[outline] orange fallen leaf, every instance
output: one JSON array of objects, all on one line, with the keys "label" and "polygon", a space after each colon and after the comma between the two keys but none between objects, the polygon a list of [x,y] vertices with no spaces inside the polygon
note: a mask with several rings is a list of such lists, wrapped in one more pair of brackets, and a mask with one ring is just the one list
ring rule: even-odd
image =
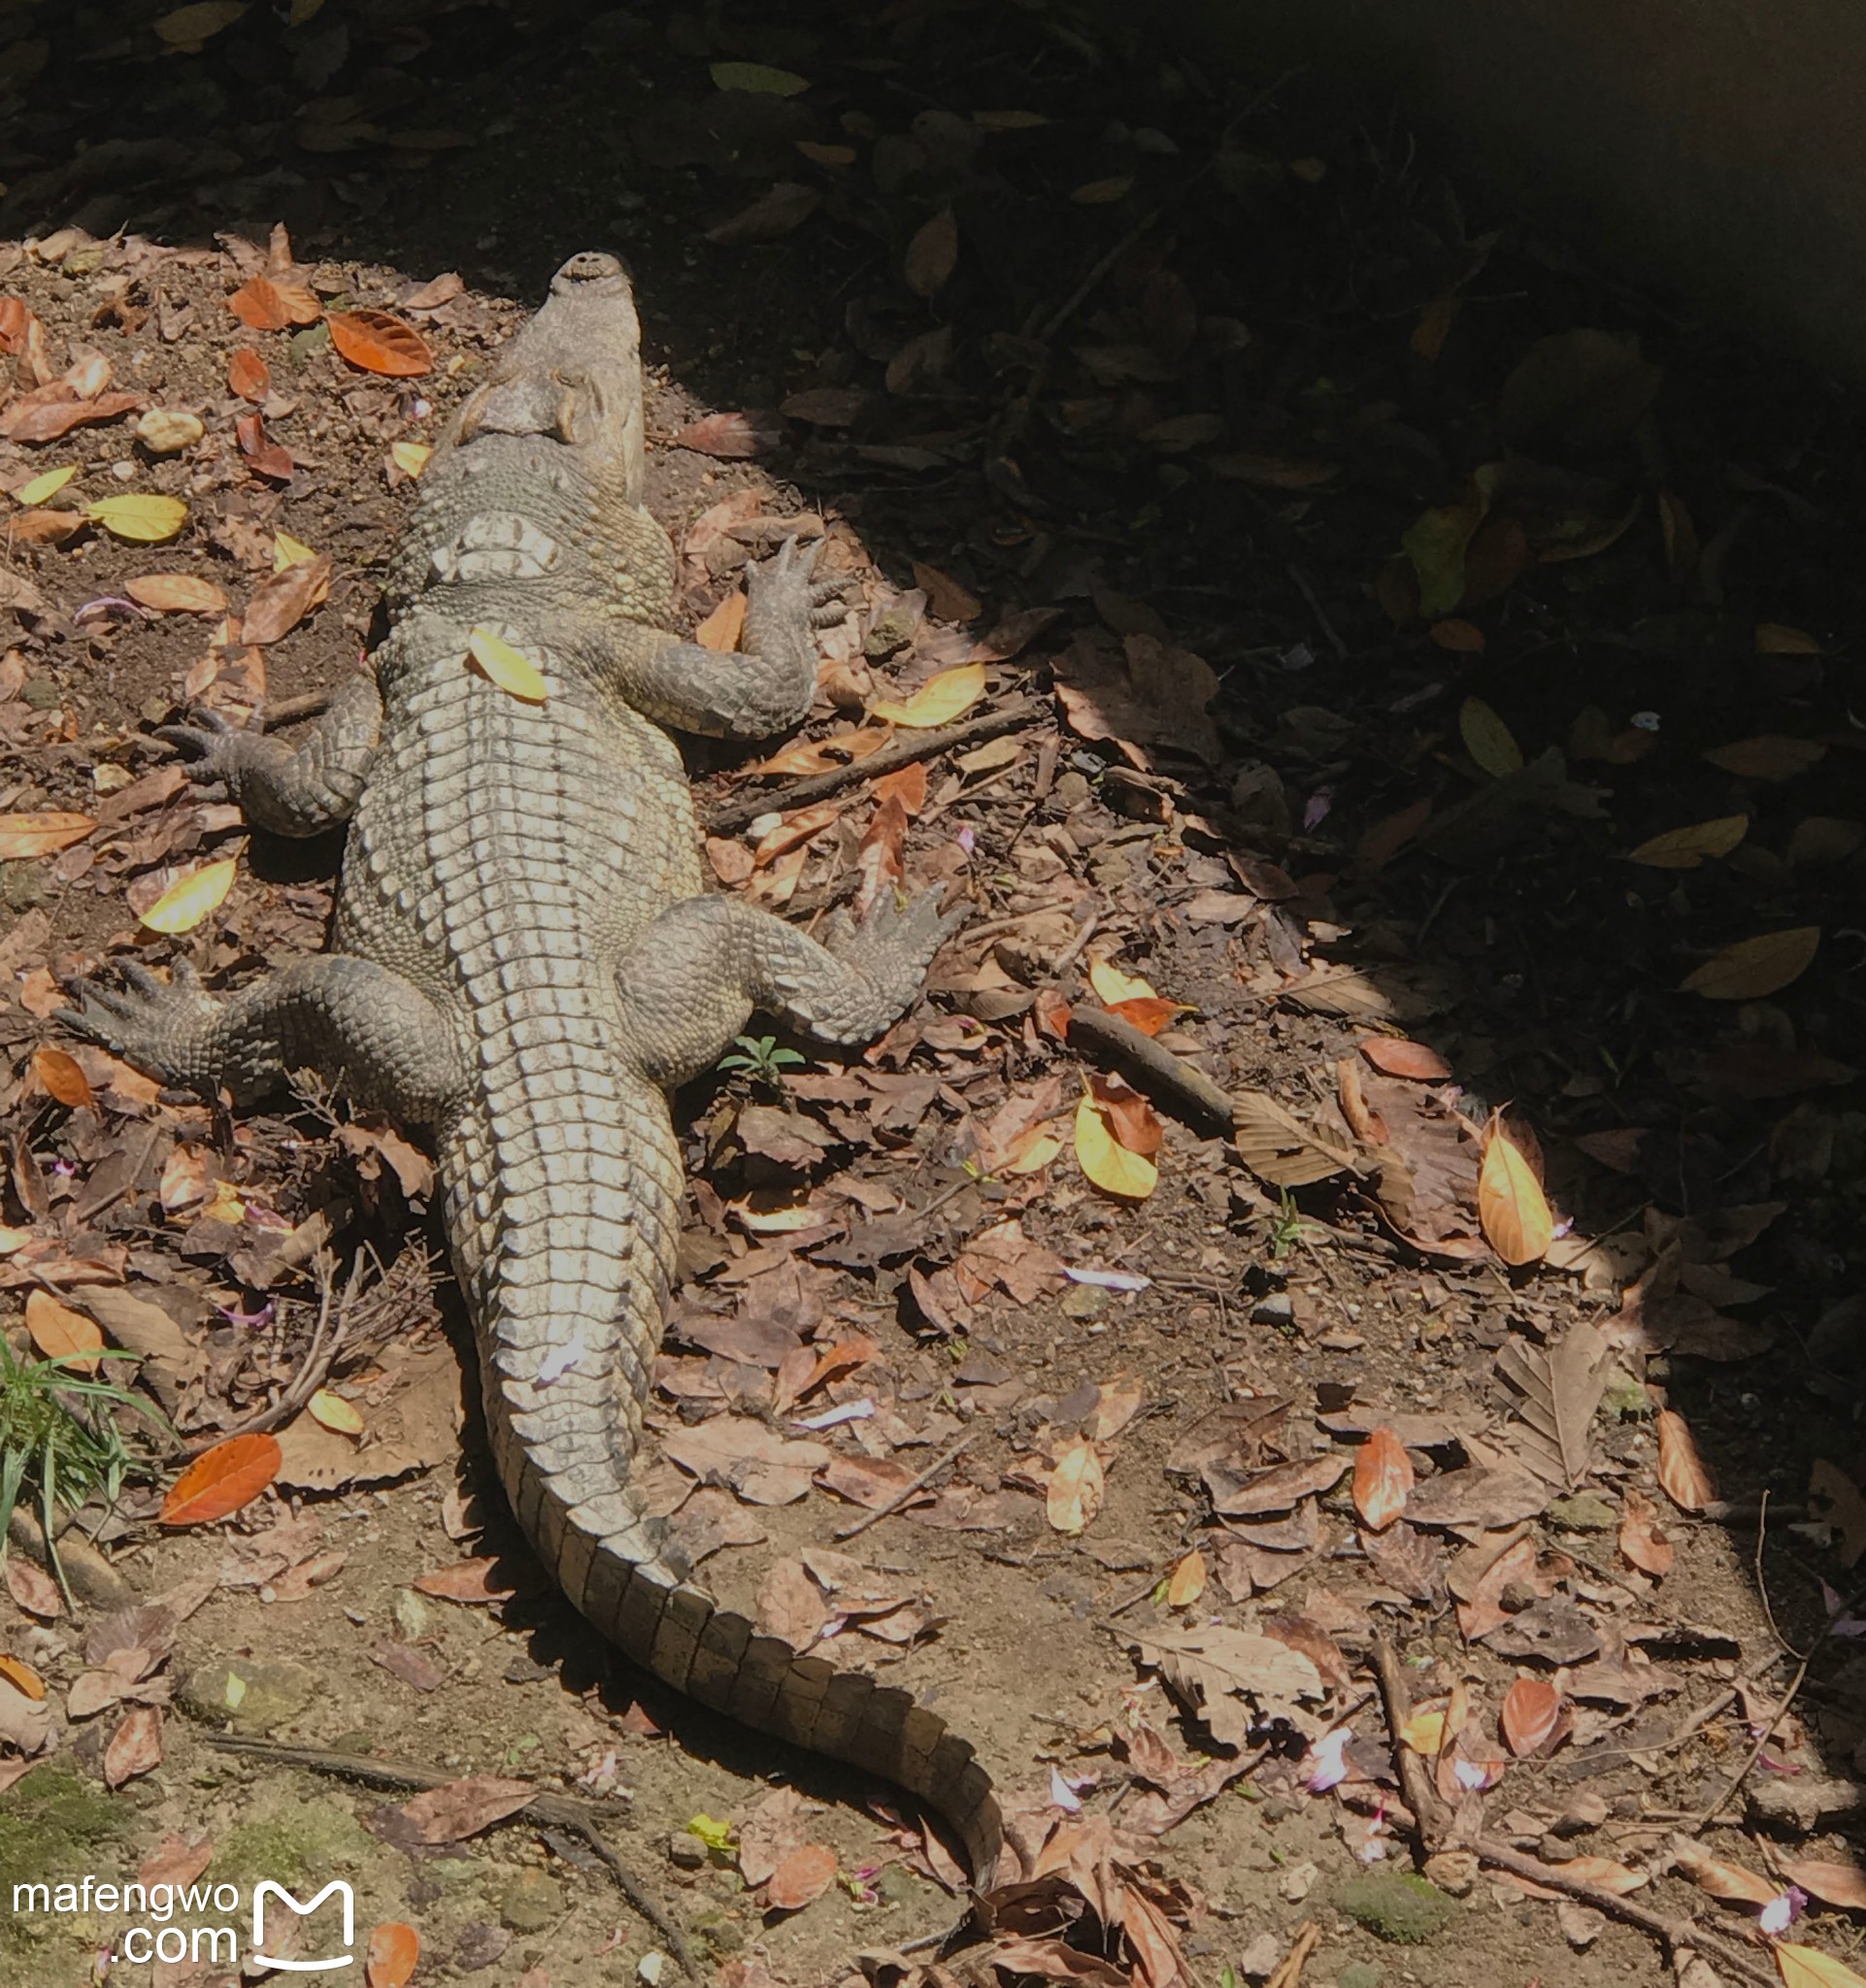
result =
[{"label": "orange fallen leaf", "polygon": [[739,588],[724,597],[695,629],[695,640],[701,646],[720,654],[737,651],[744,625],[748,599],[744,588]]},{"label": "orange fallen leaf", "polygon": [[370,309],[330,315],[326,320],[334,348],[347,361],[362,370],[385,377],[415,377],[427,374],[433,367],[432,352],[416,327],[387,314]]},{"label": "orange fallen leaf", "polygon": [[1522,1759],[1540,1752],[1554,1735],[1560,1722],[1563,1705],[1561,1692],[1546,1680],[1519,1676],[1513,1682],[1500,1710],[1500,1726],[1503,1738],[1513,1754]]},{"label": "orange fallen leaf", "polygon": [[365,1977],[367,1988],[404,1988],[414,1973],[420,1954],[420,1940],[414,1928],[402,1922],[385,1922],[375,1927],[370,1935],[365,1957]]},{"label": "orange fallen leaf", "polygon": [[269,396],[271,385],[269,369],[260,354],[250,347],[240,347],[228,356],[228,387],[235,395],[255,405],[262,405]]},{"label": "orange fallen leaf", "polygon": [[169,1490],[157,1518],[160,1524],[177,1527],[212,1523],[240,1509],[261,1494],[274,1479],[283,1459],[278,1439],[263,1433],[235,1437],[214,1446],[195,1460]]},{"label": "orange fallen leaf", "polygon": [[806,1843],[784,1857],[767,1882],[766,1903],[773,1910],[789,1911],[800,1909],[826,1891],[835,1878],[838,1862],[834,1851],[821,1844]]},{"label": "orange fallen leaf", "polygon": [[56,1102],[70,1109],[90,1108],[95,1104],[92,1089],[83,1069],[69,1052],[47,1044],[35,1050],[32,1057],[32,1072],[41,1087]]},{"label": "orange fallen leaf", "polygon": [[1653,1421],[1658,1443],[1657,1477],[1661,1487],[1680,1508],[1688,1511],[1703,1510],[1716,1500],[1715,1481],[1700,1456],[1683,1416],[1669,1408],[1659,1410]]},{"label": "orange fallen leaf", "polygon": [[105,1349],[104,1336],[94,1321],[43,1290],[35,1289],[28,1294],[25,1309],[26,1329],[35,1346],[48,1359],[66,1359],[71,1371],[87,1375],[95,1375],[100,1364],[96,1356]]},{"label": "orange fallen leaf", "polygon": [[1382,1532],[1401,1515],[1415,1482],[1415,1470],[1402,1442],[1390,1427],[1383,1425],[1373,1430],[1356,1453],[1353,1475],[1353,1500],[1357,1513],[1372,1532]]},{"label": "orange fallen leaf", "polygon": [[1709,1895],[1724,1901],[1758,1905],[1768,1905],[1778,1894],[1782,1886],[1740,1866],[1710,1855],[1693,1839],[1679,1833],[1672,1838],[1671,1846],[1680,1872]]},{"label": "orange fallen leaf", "polygon": [[1478,1208],[1483,1235],[1506,1264],[1516,1268],[1542,1259],[1553,1240],[1553,1217],[1544,1192],[1524,1154],[1495,1123],[1490,1127],[1479,1180]]},{"label": "orange fallen leaf", "polygon": [[254,276],[227,298],[228,307],[243,323],[255,330],[275,331],[316,322],[323,311],[315,294],[303,286],[280,283],[263,276]]},{"label": "orange fallen leaf", "polygon": [[1443,1057],[1423,1044],[1403,1038],[1378,1037],[1363,1038],[1357,1045],[1363,1057],[1383,1074],[1416,1081],[1436,1081],[1449,1078],[1452,1073]]},{"label": "orange fallen leaf", "polygon": [[1671,1571],[1675,1558],[1675,1549],[1658,1524],[1658,1508],[1635,1487],[1628,1486],[1623,1495],[1623,1508],[1617,1539],[1619,1551],[1629,1564],[1654,1578],[1661,1578]]},{"label": "orange fallen leaf", "polygon": [[35,1702],[43,1702],[47,1696],[47,1686],[40,1674],[24,1660],[0,1652],[0,1676],[24,1696]]},{"label": "orange fallen leaf", "polygon": [[1187,1004],[1173,1002],[1154,996],[1142,996],[1109,1003],[1108,1011],[1123,1020],[1142,1034],[1150,1038],[1158,1035],[1180,1014],[1193,1011]]}]

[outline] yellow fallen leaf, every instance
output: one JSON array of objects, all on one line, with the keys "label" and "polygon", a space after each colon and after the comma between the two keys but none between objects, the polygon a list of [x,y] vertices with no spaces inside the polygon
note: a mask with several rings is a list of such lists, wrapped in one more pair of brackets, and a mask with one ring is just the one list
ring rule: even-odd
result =
[{"label": "yellow fallen leaf", "polygon": [[208,863],[173,883],[141,916],[139,922],[147,928],[171,936],[183,934],[197,926],[225,901],[235,880],[238,867],[237,858],[221,858]]},{"label": "yellow fallen leaf", "polygon": [[1499,779],[1522,770],[1524,763],[1522,752],[1504,720],[1487,703],[1476,697],[1466,698],[1459,713],[1460,736],[1472,759],[1484,772]]},{"label": "yellow fallen leaf", "polygon": [[188,513],[186,503],[176,497],[146,493],[129,493],[97,500],[85,508],[85,516],[119,538],[139,543],[157,543],[175,536],[186,521]]},{"label": "yellow fallen leaf", "polygon": [[45,472],[14,492],[16,502],[26,507],[38,506],[62,489],[79,474],[80,465],[72,464]]},{"label": "yellow fallen leaf", "polygon": [[411,479],[419,478],[433,453],[430,446],[403,439],[392,444],[390,451],[391,458],[399,470]]},{"label": "yellow fallen leaf", "polygon": [[549,685],[543,674],[524,653],[483,625],[472,629],[469,641],[470,660],[490,681],[519,701],[543,704],[549,696]]},{"label": "yellow fallen leaf", "polygon": [[1762,934],[1727,946],[1698,967],[1680,983],[1679,991],[1695,993],[1707,999],[1747,1001],[1763,999],[1796,980],[1812,963],[1819,945],[1820,928],[1808,926]]},{"label": "yellow fallen leaf", "polygon": [[1143,1200],[1153,1192],[1158,1182],[1158,1170],[1153,1160],[1119,1144],[1091,1094],[1085,1094],[1078,1107],[1075,1123],[1075,1149],[1079,1165],[1092,1183],[1109,1193],[1130,1200]]},{"label": "yellow fallen leaf", "polygon": [[1135,183],[1131,176],[1118,176],[1087,182],[1073,190],[1069,198],[1077,204],[1088,206],[1113,204],[1123,198]]},{"label": "yellow fallen leaf", "polygon": [[951,723],[983,697],[985,689],[985,666],[982,662],[965,664],[933,677],[903,703],[884,702],[872,705],[869,715],[910,728],[928,729]]},{"label": "yellow fallen leaf", "polygon": [[1049,1475],[1046,1494],[1047,1516],[1053,1529],[1070,1537],[1080,1534],[1101,1509],[1105,1489],[1104,1468],[1093,1443],[1079,1437],[1062,1451]]},{"label": "yellow fallen leaf", "polygon": [[1128,975],[1106,960],[1092,959],[1088,966],[1087,975],[1092,990],[1105,1006],[1112,1008],[1122,1002],[1133,1000],[1156,1000],[1160,998],[1150,983],[1142,977]]},{"label": "yellow fallen leaf", "polygon": [[274,574],[282,573],[296,565],[311,563],[318,556],[314,548],[283,531],[274,531]]},{"label": "yellow fallen leaf", "polygon": [[320,1388],[314,1393],[307,1404],[308,1410],[314,1419],[329,1431],[350,1436],[360,1436],[364,1430],[364,1418],[352,1404],[327,1389]]},{"label": "yellow fallen leaf", "polygon": [[1627,860],[1649,867],[1679,870],[1698,868],[1706,858],[1727,856],[1745,838],[1750,821],[1748,815],[1733,815],[1701,822],[1651,837],[1629,852]]},{"label": "yellow fallen leaf", "polygon": [[1866,1988],[1861,1975],[1822,1950],[1797,1943],[1783,1942],[1774,1948],[1777,1965],[1786,1988]]},{"label": "yellow fallen leaf", "polygon": [[43,1702],[47,1696],[47,1686],[39,1673],[23,1660],[5,1654],[0,1654],[0,1677],[5,1679],[23,1695],[34,1702]]},{"label": "yellow fallen leaf", "polygon": [[1176,1566],[1167,1584],[1166,1605],[1174,1607],[1190,1606],[1198,1601],[1207,1586],[1208,1573],[1206,1559],[1202,1552],[1195,1549],[1185,1554]]},{"label": "yellow fallen leaf", "polygon": [[710,74],[716,87],[722,90],[785,97],[801,94],[811,87],[809,80],[796,73],[764,64],[747,61],[721,60],[711,64]]},{"label": "yellow fallen leaf", "polygon": [[1479,1215],[1483,1234],[1505,1263],[1516,1268],[1542,1259],[1553,1239],[1553,1218],[1547,1198],[1526,1158],[1500,1129],[1492,1129],[1484,1153],[1479,1180]]},{"label": "yellow fallen leaf", "polygon": [[171,47],[184,50],[196,50],[209,38],[237,22],[249,10],[250,0],[194,0],[194,4],[185,5],[158,18],[153,24],[156,35]]},{"label": "yellow fallen leaf", "polygon": [[1429,1759],[1437,1756],[1443,1745],[1446,1720],[1444,1710],[1416,1711],[1403,1725],[1398,1736],[1402,1743],[1414,1752]]},{"label": "yellow fallen leaf", "polygon": [[731,1211],[752,1234],[783,1234],[795,1233],[817,1225],[823,1218],[806,1203],[762,1207],[754,1207],[749,1202],[727,1204]]}]

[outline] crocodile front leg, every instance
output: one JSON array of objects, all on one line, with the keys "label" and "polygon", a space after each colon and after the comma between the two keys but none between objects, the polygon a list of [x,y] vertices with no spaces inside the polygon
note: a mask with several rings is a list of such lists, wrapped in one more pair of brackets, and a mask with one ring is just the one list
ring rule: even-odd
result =
[{"label": "crocodile front leg", "polygon": [[620,660],[617,683],[631,706],[653,720],[689,733],[730,738],[764,738],[792,727],[808,714],[816,685],[816,626],[841,616],[842,607],[830,603],[845,582],[841,576],[818,581],[814,576],[822,542],[803,547],[789,538],[772,560],[749,576],[743,653],[719,653],[696,644],[670,641],[642,654],[629,650]]},{"label": "crocodile front leg", "polygon": [[354,811],[379,746],[383,719],[383,703],[374,676],[356,675],[340,685],[320,718],[298,746],[276,737],[232,727],[217,712],[202,712],[192,725],[163,727],[159,735],[179,746],[191,762],[190,773],[203,784],[219,783],[255,827],[296,839],[314,836],[347,821]]},{"label": "crocodile front leg", "polygon": [[465,1070],[449,1017],[409,981],[370,961],[334,953],[306,959],[223,998],[204,991],[191,968],[178,962],[167,984],[141,965],[125,964],[126,988],[77,982],[82,1008],[57,1011],[56,1020],[169,1084],[212,1097],[224,1087],[242,1107],[279,1088],[292,1071],[313,1068],[366,1108],[383,1110],[410,1123],[433,1123],[459,1094]]},{"label": "crocodile front leg", "polygon": [[840,912],[830,919],[825,945],[769,912],[718,895],[689,899],[671,907],[641,933],[617,971],[628,1040],[646,1076],[670,1088],[711,1067],[743,1030],[753,1011],[766,1011],[828,1044],[854,1044],[872,1041],[897,1020],[918,994],[931,958],[970,913],[968,906],[942,916],[935,896],[923,895],[900,911],[885,899],[862,926]]}]

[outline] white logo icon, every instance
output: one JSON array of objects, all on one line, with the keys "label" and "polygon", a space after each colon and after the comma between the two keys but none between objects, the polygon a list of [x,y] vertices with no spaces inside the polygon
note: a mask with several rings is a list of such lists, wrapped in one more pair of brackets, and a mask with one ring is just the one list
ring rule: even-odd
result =
[{"label": "white logo icon", "polygon": [[[353,1894],[348,1881],[334,1880],[304,1904],[275,1881],[263,1880],[255,1886],[252,1896],[252,1950],[250,1959],[262,1966],[286,1971],[321,1971],[351,1965],[354,1940]],[[298,1960],[274,1957],[258,1949],[265,1944],[264,1920],[265,1901],[269,1893],[301,1918],[308,1916],[334,1894],[340,1895],[343,1908],[343,1942],[347,1951],[337,1959]]]}]

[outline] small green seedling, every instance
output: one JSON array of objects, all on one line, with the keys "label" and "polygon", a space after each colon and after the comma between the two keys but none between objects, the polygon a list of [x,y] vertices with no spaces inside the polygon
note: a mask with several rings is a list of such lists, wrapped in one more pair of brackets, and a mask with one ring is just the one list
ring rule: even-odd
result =
[{"label": "small green seedling", "polygon": [[737,1053],[722,1057],[717,1067],[722,1072],[742,1072],[778,1094],[783,1092],[783,1070],[802,1066],[807,1059],[797,1050],[780,1044],[776,1036],[736,1038]]},{"label": "small green seedling", "polygon": [[167,1420],[151,1406],[117,1383],[73,1371],[89,1360],[136,1360],[136,1355],[117,1350],[24,1360],[0,1334],[0,1554],[4,1554],[8,1524],[23,1493],[36,1501],[53,1570],[70,1602],[55,1544],[58,1511],[77,1511],[94,1497],[114,1505],[127,1477],[153,1477],[158,1474],[151,1454],[127,1439],[115,1411],[130,1408],[172,1438]]},{"label": "small green seedling", "polygon": [[1303,1218],[1290,1194],[1285,1189],[1282,1194],[1278,1216],[1271,1227],[1269,1238],[1269,1255],[1274,1262],[1294,1253],[1307,1241]]}]

